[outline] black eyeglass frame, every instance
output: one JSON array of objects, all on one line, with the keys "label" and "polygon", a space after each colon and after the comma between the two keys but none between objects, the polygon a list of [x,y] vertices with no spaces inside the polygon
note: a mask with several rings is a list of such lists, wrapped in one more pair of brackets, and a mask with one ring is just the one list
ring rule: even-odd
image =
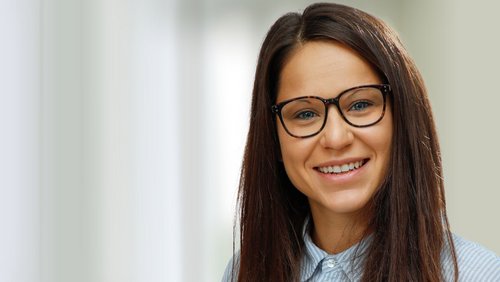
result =
[{"label": "black eyeglass frame", "polygon": [[[324,128],[326,124],[328,117],[328,109],[329,105],[334,104],[345,122],[354,127],[361,128],[368,127],[374,125],[382,120],[385,114],[386,106],[386,98],[387,94],[391,93],[391,88],[389,84],[371,84],[369,85],[362,85],[350,88],[343,91],[338,95],[334,98],[327,99],[317,96],[304,96],[298,97],[283,101],[279,103],[272,106],[271,111],[275,114],[277,114],[285,130],[290,136],[298,138],[306,138],[314,136],[320,133]],[[300,136],[292,134],[287,128],[283,119],[281,111],[284,106],[289,103],[303,98],[312,98],[317,99],[323,102],[325,106],[325,117],[322,125],[320,129],[315,133],[304,136]],[[356,125],[350,122],[344,115],[344,114],[340,108],[339,101],[342,95],[353,90],[359,89],[361,88],[375,88],[380,90],[383,96],[383,109],[380,118],[373,122],[369,124],[363,125]]]}]

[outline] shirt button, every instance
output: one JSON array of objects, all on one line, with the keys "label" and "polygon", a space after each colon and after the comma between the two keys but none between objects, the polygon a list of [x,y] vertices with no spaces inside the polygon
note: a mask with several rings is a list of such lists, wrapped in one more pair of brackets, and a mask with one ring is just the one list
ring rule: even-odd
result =
[{"label": "shirt button", "polygon": [[326,262],[326,266],[330,268],[334,268],[336,264],[335,260],[333,259],[328,259]]}]

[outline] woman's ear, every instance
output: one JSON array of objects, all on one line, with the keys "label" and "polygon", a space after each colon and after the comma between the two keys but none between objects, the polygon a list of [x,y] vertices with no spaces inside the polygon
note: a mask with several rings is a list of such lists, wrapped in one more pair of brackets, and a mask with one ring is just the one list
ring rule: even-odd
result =
[{"label": "woman's ear", "polygon": [[279,140],[279,139],[277,132],[275,136],[277,142],[276,146],[277,150],[276,149],[277,158],[279,162],[283,162],[282,156],[281,147]]},{"label": "woman's ear", "polygon": [[283,162],[281,151],[282,150],[278,150],[278,154],[277,152],[278,156],[278,160],[279,162]]}]

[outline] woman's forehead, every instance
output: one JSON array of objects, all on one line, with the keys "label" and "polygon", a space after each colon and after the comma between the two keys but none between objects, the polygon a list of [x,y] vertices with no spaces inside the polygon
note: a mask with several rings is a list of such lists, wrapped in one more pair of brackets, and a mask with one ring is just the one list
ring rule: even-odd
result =
[{"label": "woman's forehead", "polygon": [[337,94],[345,89],[364,84],[369,84],[380,83],[380,79],[375,71],[367,61],[357,53],[348,47],[340,43],[333,41],[313,41],[308,42],[297,48],[290,56],[284,65],[281,71],[278,92],[278,100],[283,100],[306,95],[316,95],[326,97]]}]

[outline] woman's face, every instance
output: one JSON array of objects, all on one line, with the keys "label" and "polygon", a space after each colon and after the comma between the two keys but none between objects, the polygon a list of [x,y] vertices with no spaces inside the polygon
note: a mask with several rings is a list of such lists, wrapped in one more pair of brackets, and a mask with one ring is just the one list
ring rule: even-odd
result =
[{"label": "woman's face", "polygon": [[[319,213],[346,215],[361,211],[372,197],[385,177],[390,157],[392,134],[392,114],[389,101],[387,102],[385,114],[382,120],[376,124],[366,128],[356,128],[345,122],[334,105],[330,105],[326,125],[319,134],[306,138],[296,138],[288,135],[278,118],[276,119],[282,158],[287,174],[294,186],[308,197],[313,214]],[[284,66],[281,73],[277,99],[277,103],[300,96],[319,96],[325,98],[334,98],[344,90],[357,86],[372,84],[380,84],[381,80],[369,64],[355,52],[339,43],[314,41],[306,43],[295,50]],[[326,173],[321,171],[336,170],[344,165],[361,166],[350,171],[338,173]]]}]

